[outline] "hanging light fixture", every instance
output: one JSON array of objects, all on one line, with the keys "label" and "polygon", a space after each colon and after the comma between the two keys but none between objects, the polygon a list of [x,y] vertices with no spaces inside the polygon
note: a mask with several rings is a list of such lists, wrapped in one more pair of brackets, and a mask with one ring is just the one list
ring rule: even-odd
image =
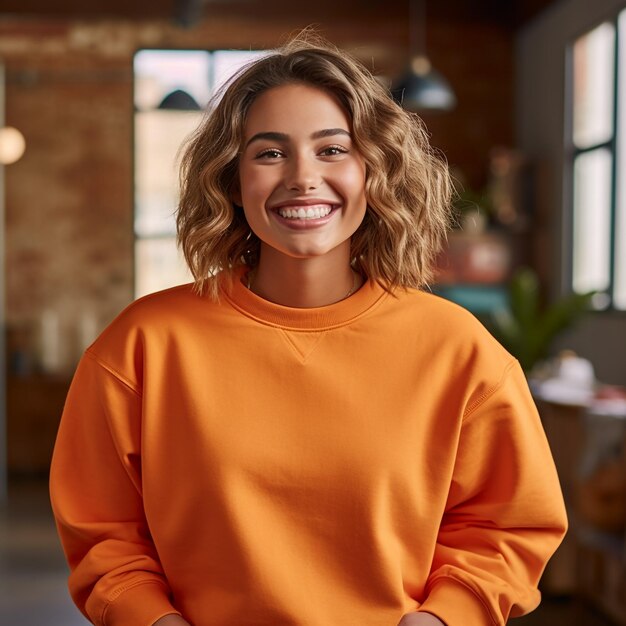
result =
[{"label": "hanging light fixture", "polygon": [[187,92],[181,89],[176,89],[165,96],[160,103],[157,108],[161,110],[190,111],[200,111],[201,108],[195,99]]},{"label": "hanging light fixture", "polygon": [[425,51],[425,0],[410,0],[410,49],[412,57],[409,68],[406,73],[393,88],[394,97],[405,109],[416,112],[429,111],[448,111],[454,108],[456,104],[456,97],[451,87],[447,81],[440,73],[433,69]]}]

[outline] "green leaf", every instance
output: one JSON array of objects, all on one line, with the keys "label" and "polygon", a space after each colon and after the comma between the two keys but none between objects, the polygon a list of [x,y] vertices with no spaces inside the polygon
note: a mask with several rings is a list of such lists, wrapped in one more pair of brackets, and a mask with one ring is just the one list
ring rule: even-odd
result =
[{"label": "green leaf", "polygon": [[492,312],[490,330],[505,348],[518,359],[524,371],[528,372],[538,360],[547,356],[552,343],[558,334],[570,327],[589,310],[592,299],[596,292],[592,291],[584,294],[574,293],[560,299],[541,310],[539,281],[534,271],[529,268],[521,268],[512,278],[509,284],[509,307]]}]

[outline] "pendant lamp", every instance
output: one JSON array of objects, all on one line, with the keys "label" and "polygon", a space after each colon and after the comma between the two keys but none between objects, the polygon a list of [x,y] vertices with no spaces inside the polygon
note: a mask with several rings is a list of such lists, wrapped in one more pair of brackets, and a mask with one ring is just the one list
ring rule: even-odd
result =
[{"label": "pendant lamp", "polygon": [[190,111],[200,111],[201,108],[195,99],[187,92],[181,89],[176,89],[165,96],[157,108],[161,110]]},{"label": "pendant lamp", "polygon": [[425,51],[425,0],[410,0],[410,21],[411,61],[408,70],[392,89],[394,98],[407,110],[416,112],[433,111],[450,111],[456,106],[456,97],[451,87],[447,81],[440,73],[433,69]]},{"label": "pendant lamp", "polygon": [[20,159],[24,152],[26,147],[24,138],[20,131],[10,126],[0,127],[0,165],[8,165],[14,163]]}]

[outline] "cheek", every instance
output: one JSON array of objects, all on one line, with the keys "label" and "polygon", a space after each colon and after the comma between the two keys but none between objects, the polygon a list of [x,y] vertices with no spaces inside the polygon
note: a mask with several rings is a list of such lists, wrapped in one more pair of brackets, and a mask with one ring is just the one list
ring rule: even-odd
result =
[{"label": "cheek", "polygon": [[365,168],[358,164],[353,164],[343,172],[342,177],[346,191],[354,198],[359,198],[360,199],[365,197],[365,185],[366,181],[365,174]]},{"label": "cheek", "polygon": [[259,228],[261,232],[269,220],[264,208],[271,191],[271,185],[268,184],[267,176],[261,175],[253,170],[247,172],[242,170],[240,177],[240,188],[241,202],[246,220],[254,232],[259,235]]},{"label": "cheek", "polygon": [[346,188],[349,188],[352,193],[356,193],[361,190],[364,190],[366,177],[366,171],[365,164],[359,160],[349,160],[342,164],[342,166],[337,172],[343,180]]},{"label": "cheek", "polygon": [[240,169],[239,182],[242,195],[244,199],[252,197],[256,195],[259,184],[259,178],[254,169],[244,167]]}]

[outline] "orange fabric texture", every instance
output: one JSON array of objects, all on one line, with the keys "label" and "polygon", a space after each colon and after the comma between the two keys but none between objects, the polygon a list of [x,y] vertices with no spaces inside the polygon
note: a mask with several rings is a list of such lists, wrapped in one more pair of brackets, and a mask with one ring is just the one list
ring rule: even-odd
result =
[{"label": "orange fabric texture", "polygon": [[79,608],[98,626],[149,626],[166,613],[179,612],[195,626],[294,625],[395,626],[404,613],[421,609],[435,614],[449,626],[505,624],[506,619],[532,610],[541,600],[536,583],[567,528],[565,512],[556,472],[540,421],[520,366],[467,311],[432,294],[411,290],[391,296],[370,282],[344,301],[316,309],[287,308],[258,298],[237,280],[217,304],[183,286],[145,297],[129,306],[90,347],[77,369],[62,418],[51,470],[51,496],[58,527],[71,570],[70,590]]}]

